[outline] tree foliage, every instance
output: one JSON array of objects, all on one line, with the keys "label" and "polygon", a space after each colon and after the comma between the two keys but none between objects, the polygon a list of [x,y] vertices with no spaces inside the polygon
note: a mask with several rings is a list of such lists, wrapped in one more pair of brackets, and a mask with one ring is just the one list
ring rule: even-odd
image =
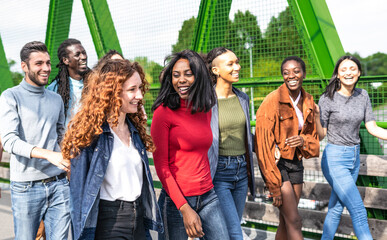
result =
[{"label": "tree foliage", "polygon": [[[295,26],[289,7],[284,10],[277,17],[273,17],[268,25],[265,33],[262,32],[257,17],[248,10],[244,12],[238,10],[235,14],[233,20],[229,19],[225,26],[226,30],[224,39],[217,40],[220,46],[224,46],[234,51],[239,58],[242,66],[240,74],[241,79],[250,77],[250,68],[253,72],[253,76],[258,77],[265,77],[278,76],[280,64],[283,58],[290,55],[296,55],[305,58],[305,53],[301,38]],[[196,19],[193,17],[188,20],[184,21],[182,28],[179,32],[179,37],[177,43],[172,46],[173,53],[191,47]],[[270,69],[264,69],[261,67],[270,67]],[[252,66],[250,66],[250,58],[252,61]],[[263,75],[263,73],[268,74],[270,75]],[[266,64],[267,60],[270,64]]]},{"label": "tree foliage", "polygon": [[184,21],[181,29],[179,32],[178,38],[178,42],[176,44],[172,45],[172,53],[176,53],[186,49],[190,49],[193,38],[194,31],[196,20],[196,18],[195,17],[191,17],[190,19]]},{"label": "tree foliage", "polygon": [[149,60],[148,59],[147,57],[143,57],[139,56],[141,57],[135,57],[134,60],[135,61],[139,63],[144,69],[146,76],[147,81],[150,83],[157,83],[158,81],[159,75],[161,71],[163,68],[161,65],[153,61]]},{"label": "tree foliage", "polygon": [[[239,57],[241,65],[249,66],[250,58],[257,59],[259,54],[262,49],[262,34],[258,22],[257,17],[247,10],[244,14],[243,12],[239,10],[234,16],[234,20],[228,22],[228,31],[226,31],[225,44],[226,47],[234,51],[237,56]],[[250,77],[250,68],[246,68],[240,72],[241,77]],[[250,54],[250,49],[251,51],[251,57]]]},{"label": "tree foliage", "polygon": [[[21,73],[16,71],[11,71],[11,75],[14,86],[18,85],[22,80],[24,77],[25,76]],[[13,67],[16,63],[14,60],[10,59],[8,61],[9,68]]]},{"label": "tree foliage", "polygon": [[265,46],[271,56],[278,60],[282,60],[283,56],[298,55],[300,56],[305,55],[301,38],[297,30],[292,16],[288,6],[284,11],[280,12],[278,18],[272,17],[272,18],[265,33],[266,46]]},{"label": "tree foliage", "polygon": [[[289,7],[287,7],[284,11],[280,12],[277,17],[273,16],[264,33],[262,32],[257,17],[248,10],[244,12],[240,11],[236,12],[233,20],[229,19],[225,24],[226,31],[224,39],[215,39],[220,46],[224,46],[233,50],[240,59],[241,68],[240,75],[241,79],[250,77],[250,47],[251,53],[253,76],[256,78],[280,78],[280,64],[285,57],[292,55],[299,55],[306,63],[307,75],[318,75],[312,67],[313,65],[313,59],[309,59],[301,36],[296,26]],[[361,60],[363,71],[362,76],[387,75],[387,54],[383,53],[376,53],[362,59],[358,53],[352,53]],[[184,22],[182,28],[179,32],[179,37],[177,43],[172,46],[173,52],[177,52],[191,47],[196,20],[193,16]],[[365,88],[369,93],[375,106],[387,102],[387,82],[382,83],[374,83],[360,84],[359,87]],[[267,87],[261,87],[255,90],[254,96],[265,96],[276,87],[269,85],[268,83]],[[315,94],[321,93],[318,85],[314,84],[315,86],[310,85],[305,86]],[[258,102],[263,99],[257,99]]]}]

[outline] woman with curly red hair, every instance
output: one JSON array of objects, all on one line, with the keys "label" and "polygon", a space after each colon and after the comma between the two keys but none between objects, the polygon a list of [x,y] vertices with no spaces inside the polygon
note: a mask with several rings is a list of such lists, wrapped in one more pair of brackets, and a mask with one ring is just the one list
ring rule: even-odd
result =
[{"label": "woman with curly red hair", "polygon": [[142,100],[148,85],[143,69],[136,63],[131,63],[127,60],[109,60],[100,67],[94,70],[90,76],[89,90],[82,100],[80,110],[71,121],[62,144],[62,153],[64,158],[71,159],[71,168],[70,197],[72,206],[71,212],[73,235],[74,239],[110,239],[114,238],[137,239],[146,239],[148,229],[163,231],[160,212],[156,200],[151,173],[150,173],[146,151],[153,151],[155,147],[151,138],[146,132],[144,113],[141,109],[143,105]]}]

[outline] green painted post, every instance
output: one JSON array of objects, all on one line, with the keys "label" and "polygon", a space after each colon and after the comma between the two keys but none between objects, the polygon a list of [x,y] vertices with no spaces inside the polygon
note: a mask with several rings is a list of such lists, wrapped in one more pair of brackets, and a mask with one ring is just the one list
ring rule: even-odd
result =
[{"label": "green painted post", "polygon": [[231,8],[232,0],[202,0],[200,5],[197,19],[195,27],[195,31],[193,39],[192,48],[194,51],[201,52],[207,52],[213,48],[219,46],[223,44],[226,28],[229,18],[229,13]]},{"label": "green painted post", "polygon": [[109,9],[108,5],[106,0],[93,1],[91,0],[82,0],[82,3],[90,30],[94,44],[98,57],[101,58],[105,53],[111,49],[114,49],[122,53],[118,38],[111,15]]},{"label": "green painted post", "polygon": [[305,44],[308,44],[313,56],[316,61],[319,72],[321,78],[330,78],[334,68],[335,63],[341,56],[345,54],[344,50],[327,6],[325,0],[288,0],[289,5],[295,18],[298,23],[299,30],[303,36]]},{"label": "green painted post", "polygon": [[0,35],[0,74],[1,78],[0,85],[0,93],[7,89],[8,88],[13,87],[12,74],[11,74],[7,59],[5,53],[1,37]]},{"label": "green painted post", "polygon": [[52,69],[50,76],[51,81],[57,74],[58,70],[56,66],[59,62],[57,55],[57,50],[61,43],[68,38],[70,26],[72,9],[73,4],[73,0],[50,0],[49,12],[48,17],[47,23],[45,44],[46,44],[51,57]]}]

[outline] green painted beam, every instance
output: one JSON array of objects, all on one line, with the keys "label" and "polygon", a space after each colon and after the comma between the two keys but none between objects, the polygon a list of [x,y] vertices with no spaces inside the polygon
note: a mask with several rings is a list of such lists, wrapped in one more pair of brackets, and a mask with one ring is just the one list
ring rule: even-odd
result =
[{"label": "green painted beam", "polygon": [[109,9],[108,5],[106,0],[100,0],[96,1],[88,0],[82,0],[82,4],[84,9],[87,20],[94,44],[98,57],[101,58],[105,53],[111,49],[114,49],[121,53],[122,52],[117,34],[114,25]]},{"label": "green painted beam", "polygon": [[226,29],[225,26],[227,26],[229,19],[229,13],[231,8],[232,0],[202,0],[200,5],[197,19],[195,29],[192,46],[192,50],[199,52],[206,52],[210,51],[214,47],[222,46],[223,44]]},{"label": "green painted beam", "polygon": [[309,45],[309,47],[312,51],[313,57],[317,65],[319,72],[321,78],[331,78],[335,63],[341,56],[345,54],[344,50],[337,32],[326,3],[324,0],[288,0],[289,5],[297,23],[296,25],[304,39],[304,43]]},{"label": "green painted beam", "polygon": [[0,85],[0,93],[7,89],[8,88],[13,87],[12,74],[11,74],[7,59],[5,53],[1,37],[0,35],[0,74],[1,78]]},{"label": "green painted beam", "polygon": [[68,38],[69,34],[71,18],[73,2],[73,0],[50,0],[49,10],[47,23],[45,43],[46,44],[51,57],[52,69],[50,76],[50,79],[52,79],[57,75],[58,69],[56,66],[59,62],[57,55],[57,50],[62,42]]}]

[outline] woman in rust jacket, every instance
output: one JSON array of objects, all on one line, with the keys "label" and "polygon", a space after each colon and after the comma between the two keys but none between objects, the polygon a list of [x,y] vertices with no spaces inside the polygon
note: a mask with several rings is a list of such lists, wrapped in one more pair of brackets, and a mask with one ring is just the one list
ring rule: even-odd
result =
[{"label": "woman in rust jacket", "polygon": [[273,205],[279,208],[280,212],[280,218],[279,225],[277,230],[276,239],[303,239],[301,230],[302,222],[297,207],[302,192],[303,176],[303,171],[302,158],[319,157],[319,142],[316,129],[313,97],[302,88],[302,84],[306,74],[304,61],[295,55],[287,58],[282,62],[281,69],[281,73],[285,82],[279,88],[268,95],[263,102],[257,112],[256,117],[256,151],[260,169],[266,184],[273,199]]}]

